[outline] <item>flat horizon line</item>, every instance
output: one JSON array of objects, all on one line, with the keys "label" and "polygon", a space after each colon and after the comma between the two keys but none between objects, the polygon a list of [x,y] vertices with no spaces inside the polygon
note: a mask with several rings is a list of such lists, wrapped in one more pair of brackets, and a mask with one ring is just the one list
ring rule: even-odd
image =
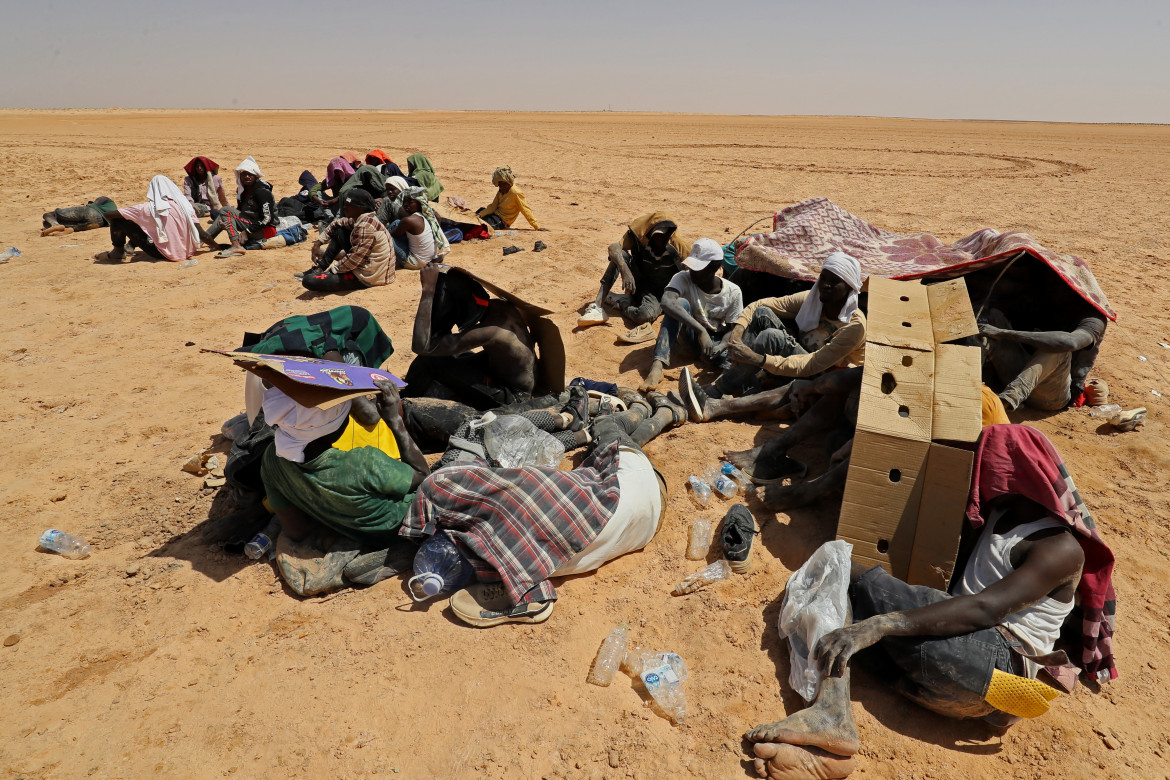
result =
[{"label": "flat horizon line", "polygon": [[1167,122],[1091,121],[990,118],[942,118],[893,115],[807,114],[771,114],[665,111],[625,109],[567,109],[555,110],[533,109],[459,109],[417,108],[395,109],[317,108],[233,108],[211,107],[180,108],[142,107],[129,108],[121,107],[92,108],[68,107],[40,108],[18,107],[0,107],[0,113],[16,112],[39,113],[67,112],[118,113],[183,113],[206,112],[273,113],[307,112],[408,114],[415,113],[487,113],[528,114],[630,114],[676,116],[743,117],[777,119],[864,119],[939,122],[978,122],[1063,125],[1170,126]]}]

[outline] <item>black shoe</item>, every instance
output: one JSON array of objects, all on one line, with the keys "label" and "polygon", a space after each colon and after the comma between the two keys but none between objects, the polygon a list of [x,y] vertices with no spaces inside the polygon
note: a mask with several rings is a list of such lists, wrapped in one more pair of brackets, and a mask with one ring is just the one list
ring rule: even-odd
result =
[{"label": "black shoe", "polygon": [[709,418],[706,412],[706,406],[708,399],[706,392],[701,388],[690,372],[689,368],[684,368],[679,381],[679,395],[692,422],[706,422]]},{"label": "black shoe", "polygon": [[320,269],[315,266],[311,268],[301,272],[294,273],[293,275],[295,279],[302,279],[306,277],[311,277],[321,273]]},{"label": "black shoe", "polygon": [[758,533],[757,526],[753,516],[744,504],[736,504],[730,508],[724,518],[720,536],[724,557],[733,571],[742,575],[751,569],[751,550],[754,536]]},{"label": "black shoe", "polygon": [[521,248],[516,246],[507,246],[509,247],[504,247],[502,251],[504,256],[506,256],[517,253],[525,251]]},{"label": "black shoe", "polygon": [[546,244],[542,241],[536,241],[534,245],[533,252],[539,252],[543,251],[548,248]]},{"label": "black shoe", "polygon": [[653,391],[646,394],[646,399],[651,406],[653,412],[657,412],[660,408],[665,408],[670,410],[672,414],[672,422],[670,427],[676,426],[686,421],[687,417],[687,412],[681,403],[660,392]]},{"label": "black shoe", "polygon": [[573,419],[568,430],[577,431],[587,428],[590,422],[589,405],[589,397],[586,389],[581,385],[569,387],[569,399],[560,411],[571,415]]}]

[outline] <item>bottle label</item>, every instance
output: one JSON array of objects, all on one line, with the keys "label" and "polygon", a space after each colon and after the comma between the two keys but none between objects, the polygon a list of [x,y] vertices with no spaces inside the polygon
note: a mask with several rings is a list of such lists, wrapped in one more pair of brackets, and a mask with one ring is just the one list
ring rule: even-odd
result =
[{"label": "bottle label", "polygon": [[657,667],[644,673],[643,677],[643,681],[648,689],[659,686],[661,683],[671,684],[679,683],[679,679],[670,665],[665,663]]}]

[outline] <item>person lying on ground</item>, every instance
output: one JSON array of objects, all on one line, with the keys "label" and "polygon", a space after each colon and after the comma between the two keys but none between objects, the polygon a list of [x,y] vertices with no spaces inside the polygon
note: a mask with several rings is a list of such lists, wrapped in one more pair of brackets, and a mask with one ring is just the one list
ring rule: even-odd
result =
[{"label": "person lying on ground", "polygon": [[[606,322],[607,318],[603,305],[608,299],[617,307],[629,326],[635,327],[655,322],[662,313],[661,300],[668,284],[677,272],[683,270],[682,260],[690,254],[691,244],[678,235],[676,222],[662,211],[640,216],[630,223],[621,241],[610,245],[608,251],[609,261],[596,298],[578,319],[578,327],[585,327]],[[611,290],[620,273],[623,295],[611,295]]]},{"label": "person lying on ground", "polygon": [[642,403],[623,413],[600,416],[591,422],[591,449],[579,467],[569,471],[534,466],[504,470],[484,465],[464,465],[438,469],[421,484],[399,534],[421,540],[443,529],[471,564],[479,581],[452,595],[449,606],[456,617],[469,625],[485,627],[508,623],[542,623],[551,616],[557,595],[550,579],[595,570],[609,560],[642,548],[652,540],[661,524],[667,502],[666,484],[633,436],[649,417],[649,405]]},{"label": "person lying on ground", "polygon": [[[797,378],[811,377],[831,368],[863,364],[867,321],[858,304],[858,295],[862,283],[860,265],[853,257],[835,251],[827,257],[813,290],[778,298],[761,299],[744,308],[728,338],[727,357],[735,366],[724,372],[705,391],[708,396],[741,395],[759,391],[767,381],[767,375]],[[794,318],[797,331],[795,338],[781,320]]]},{"label": "person lying on ground", "polygon": [[411,270],[417,270],[429,263],[441,260],[451,248],[431,208],[424,189],[420,187],[409,187],[401,193],[400,218],[388,226],[393,242],[398,266]]},{"label": "person lying on ground", "polygon": [[413,493],[429,472],[426,460],[408,434],[401,416],[401,403],[397,387],[389,382],[379,382],[380,393],[376,400],[379,416],[392,433],[400,460],[371,445],[345,450],[333,446],[350,423],[350,402],[344,402],[326,410],[302,406],[274,387],[265,391],[263,403],[264,417],[275,429],[274,445],[263,454],[261,473],[268,502],[280,523],[281,532],[293,540],[301,539],[320,524],[355,541],[375,546],[386,546],[393,542],[398,528],[414,497]]},{"label": "person lying on ground", "polygon": [[422,292],[414,323],[412,349],[416,355],[405,376],[407,397],[431,396],[460,401],[482,411],[531,397],[536,379],[535,340],[518,308],[509,301],[490,297],[483,286],[453,267],[441,273],[436,263],[427,263],[420,271]]},{"label": "person lying on ground", "polygon": [[108,226],[107,215],[117,211],[116,202],[105,196],[100,196],[83,206],[57,208],[42,214],[42,236],[59,235],[95,229]]},{"label": "person lying on ground", "polygon": [[198,251],[202,241],[212,245],[212,239],[204,233],[197,219],[193,208],[173,181],[161,174],[151,179],[145,203],[110,211],[105,217],[110,229],[112,249],[97,256],[98,261],[127,262],[132,258],[132,248],[142,249],[150,258],[180,262],[188,260]]},{"label": "person lying on ground", "polygon": [[303,170],[298,179],[299,190],[297,194],[282,198],[277,202],[277,216],[281,218],[293,216],[300,220],[304,226],[333,218],[332,213],[317,204],[314,200],[313,192],[319,183],[310,170]]},{"label": "person lying on ground", "polygon": [[237,185],[237,207],[225,206],[206,233],[213,240],[221,232],[226,230],[231,243],[216,256],[223,258],[244,255],[244,242],[263,239],[263,228],[274,227],[277,221],[275,201],[270,184],[263,179],[263,175],[256,161],[249,155],[235,170]]},{"label": "person lying on ground", "polygon": [[374,199],[363,189],[354,189],[342,198],[343,217],[333,221],[313,244],[313,254],[322,249],[319,259],[315,258],[315,266],[301,278],[304,289],[317,292],[334,292],[386,285],[394,281],[395,271],[391,235],[374,214]]},{"label": "person lying on ground", "polygon": [[205,156],[196,156],[183,167],[187,174],[183,181],[183,192],[188,201],[192,204],[198,217],[209,217],[214,221],[219,215],[220,211],[228,202],[221,179],[218,175],[219,165]]},{"label": "person lying on ground", "polygon": [[[1085,382],[1098,354],[1108,320],[1064,283],[1037,262],[1031,262],[1005,275],[996,286],[979,322],[985,365],[1003,387],[999,396],[1008,411],[1015,411],[1023,405],[1046,411],[1059,411],[1083,395]],[[973,300],[984,300],[976,281],[971,288]]]},{"label": "person lying on ground", "polygon": [[408,170],[408,176],[417,181],[417,186],[424,187],[429,201],[438,201],[440,195],[445,188],[435,174],[433,166],[427,157],[419,152],[408,156],[407,160]]},{"label": "person lying on ground", "polygon": [[948,592],[902,583],[877,566],[869,569],[853,563],[849,593],[853,622],[822,637],[811,652],[825,675],[813,705],[783,720],[758,726],[744,735],[754,746],[756,773],[765,778],[843,778],[854,770],[859,743],[850,703],[850,661],[855,657],[910,700],[945,717],[983,719],[997,729],[1006,729],[1021,718],[989,703],[1014,708],[999,691],[1040,686],[1070,692],[1078,671],[1057,643],[1077,597],[1084,612],[1080,644],[1081,673],[1100,680],[1117,676],[1112,657],[1112,554],[1101,540],[1059,454],[1042,433],[1023,425],[997,425],[985,429],[980,444],[960,560],[968,554]]},{"label": "person lying on ground", "polygon": [[722,263],[722,247],[713,239],[701,238],[694,242],[688,257],[682,262],[686,269],[676,273],[667,284],[661,303],[664,314],[651,364],[640,390],[647,391],[655,389],[662,381],[664,368],[676,357],[694,355],[704,364],[724,371],[731,366],[726,352],[733,325],[742,312],[742,293],[737,286],[717,275]]},{"label": "person lying on ground", "polygon": [[516,177],[507,165],[495,170],[492,175],[492,183],[497,186],[498,192],[489,206],[477,210],[477,215],[494,230],[510,228],[521,213],[533,229],[543,231],[547,229],[540,227],[528,204],[522,191],[514,185]]}]

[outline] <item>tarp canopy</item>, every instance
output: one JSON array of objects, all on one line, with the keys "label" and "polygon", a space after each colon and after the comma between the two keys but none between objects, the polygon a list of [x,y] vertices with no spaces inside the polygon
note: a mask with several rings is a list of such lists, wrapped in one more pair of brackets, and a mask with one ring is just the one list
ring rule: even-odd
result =
[{"label": "tarp canopy", "polygon": [[1088,303],[1112,321],[1117,317],[1085,261],[1075,256],[1051,251],[1022,231],[1000,232],[991,228],[983,228],[949,245],[928,233],[900,234],[885,231],[861,219],[823,197],[816,197],[795,204],[775,213],[772,233],[751,236],[737,251],[736,264],[742,268],[797,279],[812,281],[819,275],[822,261],[833,251],[843,251],[859,260],[863,274],[902,280],[925,279],[937,280],[950,279],[1006,262],[1025,253],[1046,265]]}]

